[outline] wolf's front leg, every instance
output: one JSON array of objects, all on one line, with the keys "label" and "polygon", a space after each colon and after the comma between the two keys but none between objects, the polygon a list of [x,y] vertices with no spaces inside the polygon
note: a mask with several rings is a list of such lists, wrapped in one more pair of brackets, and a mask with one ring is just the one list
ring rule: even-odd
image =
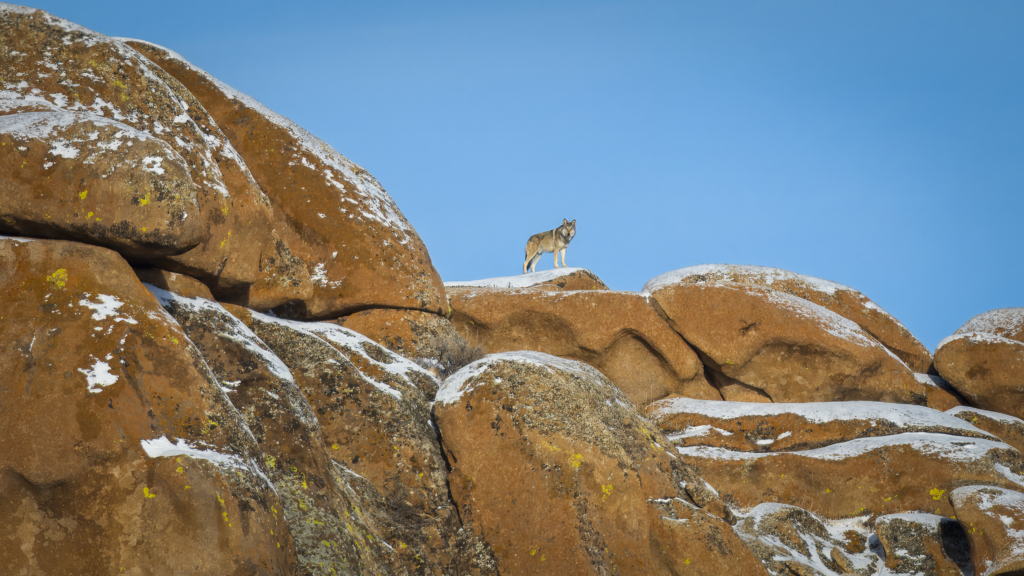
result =
[{"label": "wolf's front leg", "polygon": [[565,255],[566,249],[564,248],[560,250],[562,263],[562,267],[566,267],[565,260]]},{"label": "wolf's front leg", "polygon": [[553,254],[554,258],[554,264],[555,268],[559,268],[558,259],[558,255],[559,251],[555,250]]}]

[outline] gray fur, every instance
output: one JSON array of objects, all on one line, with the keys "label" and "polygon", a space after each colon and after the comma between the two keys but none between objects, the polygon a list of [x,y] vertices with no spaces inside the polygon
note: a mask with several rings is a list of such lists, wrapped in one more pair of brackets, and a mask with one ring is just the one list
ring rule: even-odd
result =
[{"label": "gray fur", "polygon": [[570,222],[564,218],[562,225],[552,230],[536,234],[530,237],[526,246],[526,256],[523,266],[523,272],[527,274],[527,268],[533,273],[537,262],[543,253],[554,253],[554,267],[559,268],[558,258],[561,252],[562,266],[565,267],[565,251],[576,232],[576,219]]}]

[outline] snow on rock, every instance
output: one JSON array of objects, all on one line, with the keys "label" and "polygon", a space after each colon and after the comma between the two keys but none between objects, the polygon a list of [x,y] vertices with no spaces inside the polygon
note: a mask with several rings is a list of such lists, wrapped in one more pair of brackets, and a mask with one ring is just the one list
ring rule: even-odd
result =
[{"label": "snow on rock", "polygon": [[[585,276],[599,289],[605,289],[604,284],[588,269],[574,267],[561,267],[555,269],[503,277],[499,277],[466,281],[444,281],[444,287],[478,287],[501,288],[526,288],[543,284],[555,284],[559,280],[569,276]],[[568,287],[564,289],[581,289],[573,287]]]},{"label": "snow on rock", "polygon": [[501,384],[500,380],[486,382],[477,378],[495,365],[505,362],[520,362],[535,365],[549,370],[556,369],[578,374],[582,377],[591,378],[598,384],[606,382],[599,371],[585,363],[538,352],[516,351],[489,355],[464,367],[443,382],[433,403],[446,405],[458,402],[460,398],[482,385],[490,383]]},{"label": "snow on rock", "polygon": [[986,410],[997,411],[1024,419],[1024,342],[985,332],[967,332],[951,335],[940,342],[935,351],[935,370],[973,406]]},{"label": "snow on rock", "polygon": [[769,287],[786,282],[798,282],[813,290],[830,295],[840,290],[855,291],[850,287],[830,281],[794,273],[776,268],[744,265],[712,264],[705,264],[678,269],[664,273],[648,281],[643,288],[642,292],[652,292],[662,287],[679,283],[697,277],[703,277],[712,282],[737,282],[745,278],[752,278]]},{"label": "snow on rock", "polygon": [[971,423],[972,425],[989,433],[1024,453],[1024,420],[1002,413],[964,406],[959,406],[947,411],[946,413]]},{"label": "snow on rock", "polygon": [[1016,574],[1024,570],[1024,493],[995,486],[969,486],[955,489],[949,497],[956,511],[956,518],[965,529],[970,545],[973,565],[978,576],[987,576],[997,574]]},{"label": "snow on rock", "polygon": [[980,314],[972,318],[954,332],[954,335],[975,332],[987,333],[1015,340],[1024,342],[1024,307],[1019,308],[1007,308],[994,310]]},{"label": "snow on rock", "polygon": [[878,539],[885,551],[883,575],[943,574],[958,575],[972,573],[969,543],[961,525],[954,519],[934,514],[915,512],[884,515],[875,520],[875,529]]}]

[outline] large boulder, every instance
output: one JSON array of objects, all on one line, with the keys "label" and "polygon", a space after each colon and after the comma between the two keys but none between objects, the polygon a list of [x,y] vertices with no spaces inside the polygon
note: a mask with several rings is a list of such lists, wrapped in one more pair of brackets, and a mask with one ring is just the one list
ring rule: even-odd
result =
[{"label": "large boulder", "polygon": [[582,361],[597,368],[610,379],[639,407],[670,394],[709,399],[721,399],[721,395],[707,383],[700,359],[649,305],[645,297],[637,293],[602,290],[594,291],[553,291],[536,288],[477,288],[470,291],[453,291],[449,298],[454,326],[471,344],[480,346],[489,353],[523,350],[530,350]]},{"label": "large boulder", "polygon": [[948,497],[955,509],[956,518],[964,528],[970,543],[971,555],[975,576],[1018,575],[1024,573],[1024,493],[995,486],[969,486],[956,489]]},{"label": "large boulder", "polygon": [[299,573],[313,575],[376,573],[383,574],[411,573],[408,564],[402,565],[394,549],[398,543],[388,543],[376,517],[382,515],[375,504],[381,498],[374,488],[352,480],[353,474],[331,460],[315,414],[296,384],[287,366],[244,324],[220,305],[206,298],[181,296],[151,285],[147,286],[164,308],[177,320],[213,371],[223,390],[242,415],[263,452],[263,461],[283,507],[282,511],[295,543]]},{"label": "large boulder", "polygon": [[923,432],[995,440],[999,438],[952,415],[921,406],[871,402],[802,403],[750,403],[705,401],[685,398],[669,398],[653,403],[645,412],[677,446],[708,446],[748,452],[777,452],[814,449],[855,439],[885,436],[911,432]]},{"label": "large boulder", "polygon": [[[127,42],[179,81],[201,102],[247,165],[260,188],[273,201],[275,226],[282,236],[294,237],[286,258],[279,259],[272,265],[288,268],[301,261],[313,283],[309,291],[293,290],[287,305],[277,308],[278,315],[310,319],[338,317],[372,307],[418,309],[443,314],[446,310],[444,288],[421,239],[394,202],[373,176],[334,150],[329,145],[252,98],[230,88],[168,49],[131,39]],[[286,274],[282,273],[283,288],[287,288]]]},{"label": "large boulder", "polygon": [[900,512],[919,511],[949,516],[954,512],[944,495],[957,487],[973,484],[991,484],[1016,490],[1024,488],[1024,456],[1006,444],[990,440],[930,433],[904,433],[889,436],[861,438],[807,451],[767,453],[743,452],[700,446],[677,448],[682,460],[704,477],[714,479],[716,488],[728,499],[745,508],[765,502],[790,504],[827,517],[876,516]]},{"label": "large boulder", "polygon": [[[751,400],[752,393],[774,402],[799,402],[869,400],[903,403],[925,404],[933,387],[922,384],[901,360],[855,323],[817,304],[791,294],[764,286],[713,280],[691,281],[685,276],[677,279],[670,273],[648,283],[646,290],[667,316],[669,324],[700,354],[726,400]],[[740,391],[727,394],[727,388]]]},{"label": "large boulder", "polygon": [[[472,557],[473,539],[459,534],[460,520],[448,494],[447,469],[430,417],[430,402],[438,385],[431,375],[418,366],[352,331],[328,322],[300,322],[276,318],[228,304],[227,309],[237,316],[286,364],[316,416],[331,459],[367,480],[380,495],[387,520],[379,523],[387,543],[396,550],[404,565],[442,573],[456,572],[466,557]],[[486,565],[486,549],[480,548],[481,563]]]},{"label": "large boulder", "polygon": [[876,534],[885,551],[885,566],[888,575],[908,575],[961,576],[972,571],[969,543],[963,529],[957,520],[933,514],[913,512],[881,516],[874,521]]},{"label": "large boulder", "polygon": [[458,342],[462,340],[455,328],[447,318],[418,310],[370,309],[337,319],[335,323],[364,335],[390,350],[408,358],[423,358],[434,359],[438,357],[439,348],[450,342]]},{"label": "large boulder", "polygon": [[1024,420],[1012,416],[965,406],[958,406],[946,412],[951,415],[969,422],[974,426],[989,433],[1024,453]]},{"label": "large boulder", "polygon": [[946,380],[975,407],[1006,414],[1019,418],[1024,418],[1024,343],[985,332],[966,332],[952,335],[941,341],[935,351],[935,366],[941,376]]},{"label": "large boulder", "polygon": [[565,291],[586,290],[607,290],[608,288],[601,279],[588,269],[562,267],[556,269],[505,277],[499,277],[467,281],[446,281],[444,285],[448,291],[459,291],[463,292],[478,288],[524,288],[535,287],[548,290],[561,290]]},{"label": "large boulder", "polygon": [[188,337],[137,279],[127,261],[109,249],[65,241],[0,239],[0,381],[0,434],[5,447],[0,453],[0,553],[6,574],[54,574],[85,570],[91,573],[118,574],[127,566],[136,574],[205,573],[280,575],[295,573],[296,559],[288,526],[280,516],[281,504],[264,471],[260,450],[245,423]]},{"label": "large boulder", "polygon": [[954,334],[964,334],[974,332],[980,332],[987,333],[1024,343],[1024,308],[1004,308],[990,311],[977,315],[955,331]]},{"label": "large boulder", "polygon": [[644,288],[644,292],[652,292],[660,286],[678,284],[727,283],[765,287],[792,295],[817,304],[855,323],[890,350],[914,371],[923,373],[928,371],[932,358],[927,348],[909,332],[904,325],[860,292],[844,285],[771,267],[713,264],[682,268],[659,276],[651,280]]},{"label": "large boulder", "polygon": [[0,73],[6,80],[0,95],[0,147],[6,151],[0,158],[0,231],[40,237],[73,239],[113,248],[134,262],[153,263],[200,278],[222,297],[245,295],[256,279],[270,277],[259,271],[261,255],[288,251],[270,228],[272,208],[235,151],[199,102],[180,83],[126,44],[37,10],[4,4],[0,9],[0,45],[18,47],[0,54]]},{"label": "large boulder", "polygon": [[640,416],[622,392],[598,371],[583,363],[534,352],[515,352],[491,355],[460,370],[443,384],[434,406],[434,414],[450,466],[450,487],[462,519],[493,548],[501,574],[765,574],[763,567],[721,517],[732,517],[712,491],[672,454],[664,436]]}]

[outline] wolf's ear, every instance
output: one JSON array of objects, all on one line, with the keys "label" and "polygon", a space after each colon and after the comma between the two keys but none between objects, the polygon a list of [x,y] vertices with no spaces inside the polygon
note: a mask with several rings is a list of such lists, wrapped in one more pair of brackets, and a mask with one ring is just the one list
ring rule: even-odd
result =
[{"label": "wolf's ear", "polygon": [[574,225],[575,225],[576,221],[575,219],[570,223]]},{"label": "wolf's ear", "polygon": [[563,218],[563,225],[567,225],[568,224],[568,220]]}]

